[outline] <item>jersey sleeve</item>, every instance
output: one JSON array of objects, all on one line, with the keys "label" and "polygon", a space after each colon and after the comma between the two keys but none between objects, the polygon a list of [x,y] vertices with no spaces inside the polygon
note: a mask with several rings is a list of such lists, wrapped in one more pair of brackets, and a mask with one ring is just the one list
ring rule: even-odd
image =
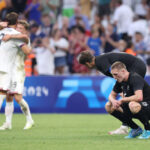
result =
[{"label": "jersey sleeve", "polygon": [[121,93],[122,92],[121,83],[120,85],[117,81],[116,84],[114,86],[113,91],[116,93]]},{"label": "jersey sleeve", "polygon": [[13,41],[16,46],[16,47],[20,47],[20,49],[23,45],[27,44],[21,40],[15,39],[13,39]]},{"label": "jersey sleeve", "polygon": [[134,75],[130,78],[131,84],[132,86],[134,91],[141,90],[143,90],[144,84],[144,79],[138,75]]}]

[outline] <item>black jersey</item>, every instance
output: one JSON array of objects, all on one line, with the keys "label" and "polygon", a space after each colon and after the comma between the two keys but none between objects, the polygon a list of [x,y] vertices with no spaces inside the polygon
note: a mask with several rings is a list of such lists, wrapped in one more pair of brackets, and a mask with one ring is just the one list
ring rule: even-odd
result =
[{"label": "black jersey", "polygon": [[105,75],[107,76],[111,76],[112,77],[110,69],[112,64],[117,61],[120,61],[126,65],[128,71],[131,72],[135,72],[139,74],[143,77],[145,76],[146,70],[146,66],[143,61],[135,56],[125,53],[121,52],[123,53],[117,53],[111,52],[113,53],[108,53],[100,55],[101,56],[96,56],[95,60],[96,68]]},{"label": "black jersey", "polygon": [[127,97],[134,95],[134,92],[138,90],[142,90],[143,92],[143,101],[150,101],[150,87],[146,81],[139,75],[136,73],[130,73],[129,76],[128,81],[119,83],[117,81],[113,89],[113,91],[117,92],[115,93],[119,93],[123,92],[124,96]]}]

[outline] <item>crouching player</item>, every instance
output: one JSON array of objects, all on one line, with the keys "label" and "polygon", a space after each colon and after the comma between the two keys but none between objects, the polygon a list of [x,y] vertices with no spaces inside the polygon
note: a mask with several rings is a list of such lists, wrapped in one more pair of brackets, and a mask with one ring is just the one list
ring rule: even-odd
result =
[{"label": "crouching player", "polygon": [[[138,136],[139,139],[146,139],[150,138],[150,126],[149,122],[150,116],[150,87],[147,83],[141,76],[136,73],[128,72],[125,65],[121,62],[118,61],[111,65],[111,71],[112,75],[117,81],[109,97],[109,102],[105,104],[107,105],[105,107],[107,112],[118,119],[123,123],[127,124],[131,129],[130,133],[124,138],[134,138]],[[131,119],[136,118],[141,121],[141,122],[144,126],[144,131]],[[124,97],[120,100],[116,100],[116,98],[117,94],[123,92]]]},{"label": "crouching player", "polygon": [[[7,102],[6,104],[5,111],[6,121],[0,128],[0,130],[12,129],[12,116],[14,108],[13,103],[13,96],[17,102],[21,107],[22,110],[26,117],[26,124],[24,128],[26,131],[26,129],[30,129],[34,124],[34,122],[31,115],[29,107],[25,100],[22,97],[23,90],[25,78],[24,61],[26,56],[22,51],[18,49],[17,55],[16,57],[14,66],[12,70],[12,76],[10,86],[10,90],[6,97]],[[23,34],[9,35],[5,35],[3,38],[4,41],[7,41],[11,39],[23,39],[27,41],[28,41],[28,39],[27,32],[29,27],[28,23],[24,20],[19,20],[17,24],[17,26],[16,30],[22,33]],[[28,50],[30,48],[29,43],[27,47]]]}]

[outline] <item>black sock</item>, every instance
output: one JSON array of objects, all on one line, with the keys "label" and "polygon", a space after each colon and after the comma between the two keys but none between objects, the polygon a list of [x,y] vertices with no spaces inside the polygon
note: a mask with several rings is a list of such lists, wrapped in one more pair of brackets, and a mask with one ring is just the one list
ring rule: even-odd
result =
[{"label": "black sock", "polygon": [[129,126],[125,123],[122,123],[123,126]]},{"label": "black sock", "polygon": [[133,129],[137,129],[139,126],[135,123],[133,122],[131,118],[127,116],[123,113],[122,113],[119,111],[115,111],[111,113],[111,115],[120,120],[122,123],[127,125]]},{"label": "black sock", "polygon": [[136,115],[137,117],[141,122],[144,126],[145,130],[150,130],[149,118],[146,111],[143,109],[141,109],[140,112],[139,111]]}]

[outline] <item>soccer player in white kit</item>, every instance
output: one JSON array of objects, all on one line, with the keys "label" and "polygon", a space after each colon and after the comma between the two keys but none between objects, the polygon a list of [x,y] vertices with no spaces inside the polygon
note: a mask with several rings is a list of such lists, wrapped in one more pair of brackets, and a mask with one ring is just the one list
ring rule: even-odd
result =
[{"label": "soccer player in white kit", "polygon": [[[23,52],[25,53],[27,54],[31,51],[25,43],[20,40],[16,39],[11,39],[6,42],[3,42],[2,40],[3,45],[0,46],[0,53],[1,51],[3,55],[1,56],[4,56],[0,62],[0,77],[2,77],[0,80],[0,88],[2,89],[1,93],[7,93],[5,92],[9,89],[11,94],[13,93],[15,98],[18,103],[21,107],[22,110],[26,116],[27,120],[27,122],[24,128],[24,129],[28,129],[31,128],[34,123],[31,116],[28,104],[22,98],[22,94],[23,86],[21,89],[21,83],[24,83],[24,77],[25,79],[24,72],[22,71],[19,72],[19,70],[22,66],[22,64],[21,63],[19,67],[18,61],[20,63],[23,58],[23,62],[24,60],[24,55]],[[20,34],[20,32],[18,32],[14,29],[12,29],[15,28],[15,24],[14,17],[17,15],[10,13],[7,17],[8,25],[9,27],[13,27],[13,28],[6,28],[0,31],[0,35],[3,36],[5,35],[3,34]],[[6,104],[6,122],[0,128],[0,130],[11,129],[11,121],[13,110],[13,103],[11,102]],[[12,101],[13,99],[13,95],[7,95],[7,101]],[[10,26],[9,21],[10,23],[12,19],[14,21]],[[2,60],[4,61],[4,64],[2,66]],[[18,78],[19,82],[15,79]],[[17,32],[12,32],[11,30],[15,31]],[[19,76],[16,76],[16,72],[18,75]],[[5,32],[8,30],[9,30],[9,32]],[[3,58],[7,59],[5,60],[3,60]],[[14,94],[14,91],[15,92],[17,93]],[[20,51],[23,50],[23,51],[24,52]],[[17,71],[18,68],[18,72],[15,71]],[[11,44],[6,44],[9,43]],[[4,51],[5,49],[5,53]],[[19,91],[18,89],[19,87]]]}]

